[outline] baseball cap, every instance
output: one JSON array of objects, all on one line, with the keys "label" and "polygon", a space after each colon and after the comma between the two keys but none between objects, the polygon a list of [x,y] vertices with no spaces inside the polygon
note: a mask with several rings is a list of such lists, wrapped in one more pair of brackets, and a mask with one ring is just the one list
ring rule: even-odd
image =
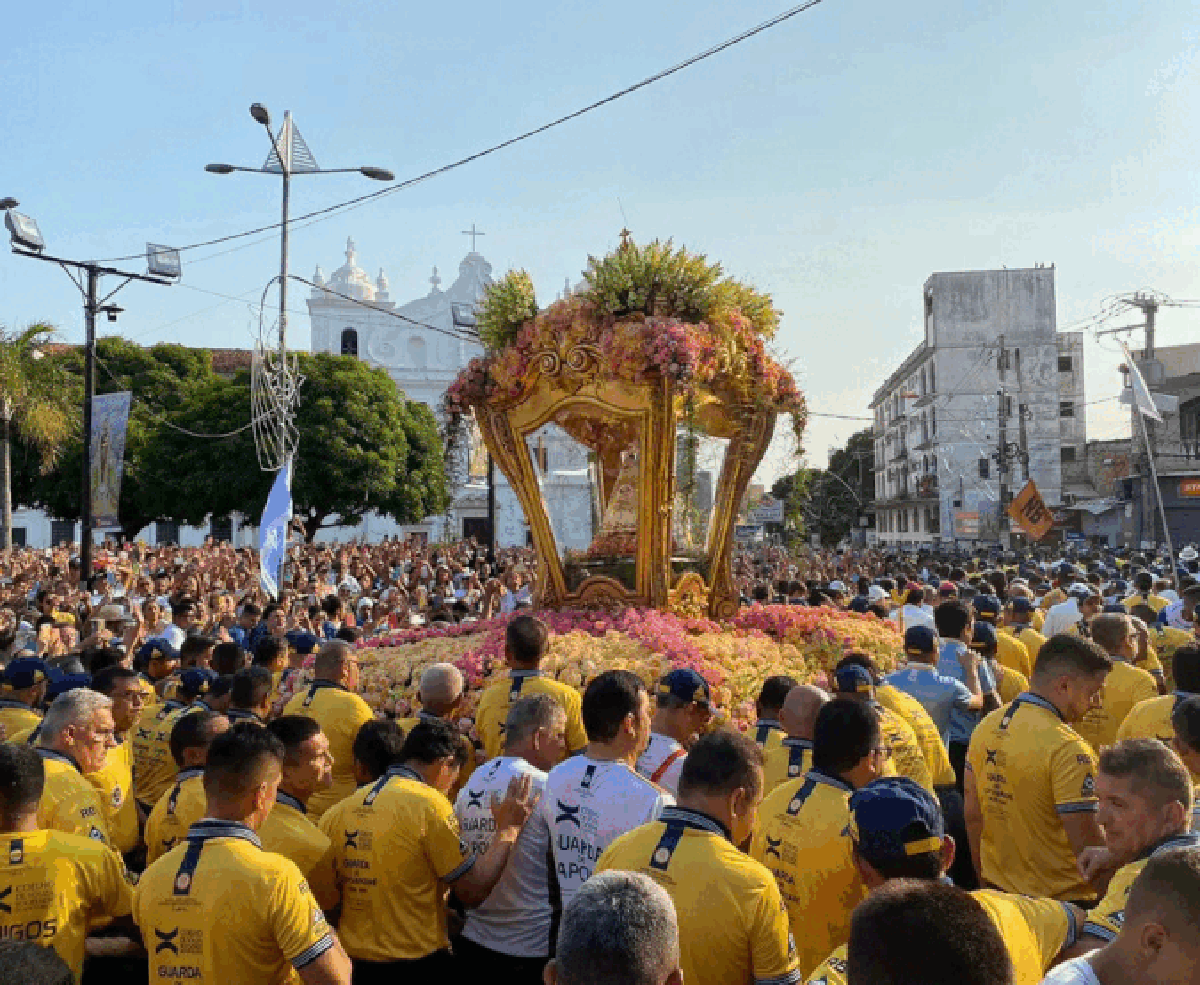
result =
[{"label": "baseball cap", "polygon": [[30,688],[43,681],[48,679],[47,666],[41,659],[25,657],[12,660],[3,671],[3,683],[13,690],[21,690]]},{"label": "baseball cap", "polygon": [[871,585],[868,590],[867,597],[872,602],[884,601],[887,597],[887,592],[882,586],[876,585]]},{"label": "baseball cap", "polygon": [[942,596],[958,595],[958,588],[954,583],[947,581],[940,584],[939,589],[939,594]]},{"label": "baseball cap", "polygon": [[660,696],[673,696],[683,701],[695,703],[707,708],[711,703],[711,692],[708,684],[698,672],[689,668],[680,668],[670,672],[659,681],[656,692]]},{"label": "baseball cap", "polygon": [[909,654],[922,654],[932,652],[936,649],[936,639],[934,631],[927,626],[918,625],[910,627],[905,631],[904,644],[905,652]]},{"label": "baseball cap", "polygon": [[827,587],[829,591],[844,592],[846,591],[844,583],[839,580],[834,580],[829,583]]},{"label": "baseball cap", "polygon": [[862,666],[857,664],[849,664],[837,670],[834,675],[836,693],[867,693],[874,684],[870,672]]},{"label": "baseball cap", "polygon": [[852,814],[849,831],[859,853],[870,865],[881,866],[924,853],[940,851],[945,831],[945,824],[938,800],[908,776],[881,777],[854,792],[849,803]]},{"label": "baseball cap", "polygon": [[859,596],[851,600],[848,606],[849,610],[857,613],[864,614],[868,613],[872,603],[870,599],[866,597]]},{"label": "baseball cap", "polygon": [[977,614],[982,615],[995,616],[999,615],[1001,608],[1000,600],[996,596],[990,595],[978,595],[974,598],[972,603]]},{"label": "baseball cap", "polygon": [[51,702],[62,694],[75,689],[90,687],[92,679],[91,675],[86,673],[66,674],[48,684],[46,691],[46,701]]},{"label": "baseball cap", "polygon": [[189,668],[180,675],[180,681],[178,692],[192,697],[196,697],[207,693],[218,675],[213,671],[202,668]]},{"label": "baseball cap", "polygon": [[1068,595],[1079,600],[1085,600],[1092,597],[1099,597],[1099,591],[1087,583],[1076,582],[1069,587],[1068,591]]},{"label": "baseball cap", "polygon": [[1016,597],[1011,602],[1011,606],[1014,613],[1021,613],[1025,614],[1032,613],[1036,607],[1031,599],[1023,597]]},{"label": "baseball cap", "polygon": [[997,641],[996,629],[989,623],[977,621],[973,624],[972,648],[996,645]]},{"label": "baseball cap", "polygon": [[313,654],[317,648],[319,641],[317,637],[311,633],[294,630],[286,633],[285,635],[292,650],[301,655]]},{"label": "baseball cap", "polygon": [[148,662],[155,659],[174,661],[179,659],[179,653],[167,640],[160,638],[152,638],[144,643],[138,650],[137,656],[140,661]]}]

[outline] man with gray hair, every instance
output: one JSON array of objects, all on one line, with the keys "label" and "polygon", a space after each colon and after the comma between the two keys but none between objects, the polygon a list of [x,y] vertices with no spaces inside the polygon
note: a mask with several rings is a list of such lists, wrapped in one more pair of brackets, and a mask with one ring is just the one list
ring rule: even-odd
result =
[{"label": "man with gray hair", "polygon": [[[503,875],[484,903],[468,912],[463,932],[454,949],[464,980],[474,980],[474,972],[514,983],[537,983],[551,951],[551,928],[554,915],[548,881],[549,829],[535,817],[521,830]],[[496,825],[490,808],[494,800],[502,799],[514,779],[527,774],[531,779],[531,792],[536,798],[544,789],[547,773],[565,757],[567,713],[550,694],[537,694],[518,699],[509,709],[504,728],[505,746],[502,754],[482,765],[467,781],[458,796],[455,808],[463,838],[477,858],[489,850]]]},{"label": "man with gray hair", "polygon": [[679,936],[674,905],[665,890],[645,874],[626,871],[608,871],[597,874],[584,883],[564,909],[555,958],[547,964],[544,975],[545,985],[683,985],[680,963]]},{"label": "man with gray hair", "polygon": [[44,762],[45,783],[38,810],[39,827],[85,836],[107,844],[109,840],[105,818],[97,791],[84,776],[104,769],[109,748],[116,746],[111,698],[87,688],[77,688],[59,695],[49,708],[43,721],[37,750]]},{"label": "man with gray hair", "polygon": [[[433,663],[422,672],[418,687],[418,698],[421,707],[414,716],[398,720],[397,725],[407,737],[415,725],[426,719],[440,719],[448,721],[457,726],[457,713],[464,698],[464,680],[461,671],[451,663]],[[464,735],[460,737],[466,752],[466,759],[459,773],[459,777],[448,793],[449,799],[453,802],[458,792],[476,769],[477,761],[474,747]]]}]

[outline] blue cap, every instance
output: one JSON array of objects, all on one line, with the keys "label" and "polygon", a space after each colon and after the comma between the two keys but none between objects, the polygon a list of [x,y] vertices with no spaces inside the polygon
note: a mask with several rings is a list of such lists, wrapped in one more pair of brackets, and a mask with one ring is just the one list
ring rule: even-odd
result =
[{"label": "blue cap", "polygon": [[976,621],[973,625],[972,647],[976,647],[993,646],[997,644],[997,636],[995,628],[989,623],[980,621]]},{"label": "blue cap", "polygon": [[193,697],[197,697],[206,693],[218,676],[215,672],[202,668],[189,668],[180,675],[180,681],[177,692]]},{"label": "blue cap", "polygon": [[848,664],[835,671],[834,677],[836,693],[867,693],[875,685],[870,673],[866,668],[858,664]]},{"label": "blue cap", "polygon": [[1035,608],[1035,604],[1031,599],[1024,597],[1013,598],[1010,604],[1014,613],[1019,613],[1028,614],[1033,612]]},{"label": "blue cap", "polygon": [[661,697],[672,696],[684,701],[698,704],[709,708],[711,701],[711,692],[708,684],[698,672],[689,668],[680,668],[670,672],[658,682],[656,694]]},{"label": "blue cap", "polygon": [[909,627],[905,632],[904,643],[905,652],[909,654],[923,654],[935,651],[936,647],[936,636],[932,629],[923,625]]},{"label": "blue cap", "polygon": [[159,659],[173,661],[180,659],[179,653],[167,640],[160,638],[153,638],[146,641],[139,649],[137,655],[138,659],[147,663],[153,659]]},{"label": "blue cap", "polygon": [[47,702],[51,702],[62,694],[75,689],[90,687],[92,679],[90,674],[85,673],[78,674],[65,674],[47,686],[46,695]]},{"label": "blue cap", "polygon": [[3,683],[9,688],[15,690],[22,690],[33,687],[37,684],[48,679],[46,664],[41,659],[27,657],[23,657],[11,661],[3,671]]},{"label": "blue cap", "polygon": [[978,595],[971,601],[977,615],[999,616],[1002,607],[999,598],[993,595]]},{"label": "blue cap", "polygon": [[318,637],[308,632],[294,630],[286,633],[285,635],[291,649],[301,655],[307,655],[315,652],[319,642]]},{"label": "blue cap", "polygon": [[852,814],[850,830],[859,854],[870,864],[880,866],[929,852],[940,852],[945,831],[944,819],[937,799],[908,776],[877,778],[851,795],[849,804]]},{"label": "blue cap", "polygon": [[871,602],[869,598],[862,596],[856,596],[849,604],[847,608],[851,611],[862,614],[868,613]]}]

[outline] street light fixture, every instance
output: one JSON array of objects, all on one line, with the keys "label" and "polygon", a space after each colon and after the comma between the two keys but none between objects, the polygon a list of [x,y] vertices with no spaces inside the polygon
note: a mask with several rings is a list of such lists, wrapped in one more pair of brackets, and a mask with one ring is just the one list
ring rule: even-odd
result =
[{"label": "street light fixture", "polygon": [[356,172],[374,180],[394,181],[394,174],[386,169],[367,166],[352,168],[321,169],[292,120],[290,111],[285,111],[283,123],[277,137],[270,130],[271,119],[269,111],[262,103],[251,104],[249,111],[253,120],[266,128],[272,149],[262,168],[251,168],[219,163],[208,164],[205,168],[206,172],[225,175],[234,172],[244,172],[281,175],[282,179],[280,286],[279,309],[279,351],[281,360],[286,356],[287,301],[289,241],[289,207],[291,179],[293,175],[341,173]]},{"label": "street light fixture", "polygon": [[[10,233],[12,252],[21,256],[55,263],[66,271],[84,296],[85,334],[82,479],[80,582],[86,586],[92,572],[93,526],[91,476],[92,405],[95,394],[95,321],[98,314],[103,313],[111,323],[124,310],[110,301],[117,293],[134,280],[163,285],[171,285],[181,275],[178,251],[168,247],[147,245],[148,270],[146,274],[134,273],[101,265],[94,262],[73,260],[44,254],[45,243],[34,219],[14,211],[19,203],[13,197],[0,198],[0,209],[5,210],[5,223]],[[124,278],[116,288],[103,297],[99,297],[99,282],[102,274]],[[87,284],[81,282],[71,273],[72,269],[84,272]]]}]

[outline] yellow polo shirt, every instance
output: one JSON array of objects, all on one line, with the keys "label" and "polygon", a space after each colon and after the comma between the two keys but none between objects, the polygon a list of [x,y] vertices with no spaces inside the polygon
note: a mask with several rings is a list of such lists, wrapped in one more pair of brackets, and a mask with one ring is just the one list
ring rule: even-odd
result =
[{"label": "yellow polo shirt", "polygon": [[131,737],[134,761],[134,795],[147,809],[151,810],[171,784],[178,769],[169,751],[170,728],[172,716],[187,706],[172,700],[156,705],[146,707],[132,730]]},{"label": "yellow polo shirt", "polygon": [[785,781],[798,778],[806,774],[811,767],[812,744],[809,740],[794,738],[784,738],[781,743],[766,750],[764,754],[764,795],[768,794]]},{"label": "yellow polo shirt", "polygon": [[[913,730],[903,718],[880,704],[876,704],[875,709],[880,717],[880,726],[882,737],[891,754],[889,765],[894,766],[895,774],[910,778],[932,793],[934,789],[931,775]],[[885,770],[885,775],[890,775],[890,771]]]},{"label": "yellow polo shirt", "polygon": [[786,733],[776,720],[766,719],[759,719],[751,728],[750,733],[756,742],[765,752],[781,743]]},{"label": "yellow polo shirt", "polygon": [[166,791],[155,805],[147,821],[145,831],[145,842],[147,846],[147,866],[169,852],[184,840],[190,827],[206,815],[206,798],[203,787],[203,769],[182,770],[177,776],[175,783]]},{"label": "yellow polo shirt", "polygon": [[1091,708],[1080,722],[1074,725],[1075,731],[1098,753],[1102,748],[1115,742],[1119,729],[1125,718],[1138,703],[1158,696],[1157,684],[1149,673],[1116,658],[1101,691],[1101,702],[1099,706]]},{"label": "yellow polo shirt", "polygon": [[955,786],[956,778],[946,747],[935,724],[923,706],[912,696],[890,684],[876,685],[876,696],[879,703],[902,718],[912,730],[934,786]]},{"label": "yellow polo shirt", "polygon": [[1172,694],[1148,698],[1137,703],[1126,716],[1117,731],[1116,741],[1132,738],[1154,738],[1171,747],[1174,737],[1174,729],[1172,725],[1172,715],[1178,704],[1196,695],[1178,691]]},{"label": "yellow polo shirt", "polygon": [[317,680],[291,698],[283,710],[286,715],[303,715],[317,721],[328,740],[333,761],[333,787],[313,796],[308,805],[309,817],[319,818],[325,811],[356,790],[352,748],[360,727],[374,718],[372,710],[360,696],[330,682]]},{"label": "yellow polo shirt", "polygon": [[1133,883],[1151,857],[1161,851],[1176,848],[1193,848],[1200,845],[1200,835],[1184,834],[1165,839],[1141,857],[1119,869],[1110,882],[1105,896],[1096,907],[1088,912],[1083,932],[1109,943],[1119,935],[1123,921],[1124,911]]},{"label": "yellow polo shirt", "polygon": [[[1058,901],[1008,894],[993,890],[979,890],[970,893],[983,907],[1001,935],[1012,961],[1014,985],[1039,985],[1048,969],[1063,949],[1074,944],[1077,936],[1076,917],[1068,905]],[[810,977],[809,985],[847,985],[847,947],[843,944]]]},{"label": "yellow polo shirt", "polygon": [[1052,704],[1028,692],[1006,707],[993,711],[976,727],[968,749],[967,768],[973,772],[982,818],[981,863],[983,880],[1005,891],[1064,900],[1088,899],[1095,894],[1076,871],[1076,859],[1059,818],[1061,814],[1099,809],[1094,787],[1097,761],[1090,747],[1061,717]]},{"label": "yellow polo shirt", "polygon": [[126,853],[138,846],[140,840],[139,821],[133,794],[133,746],[127,739],[119,742],[117,746],[108,750],[105,766],[99,771],[85,776],[98,793],[112,845],[118,852]]},{"label": "yellow polo shirt", "polygon": [[12,698],[6,698],[0,697],[0,726],[3,726],[6,741],[14,741],[14,737],[19,733],[29,730],[37,726],[41,720],[41,716],[29,706]]},{"label": "yellow polo shirt", "polygon": [[82,774],[72,759],[48,749],[38,746],[37,751],[42,758],[45,772],[45,782],[38,810],[38,823],[40,827],[82,836],[106,845],[110,844],[104,812],[97,791]]},{"label": "yellow polo shirt", "polygon": [[55,950],[71,969],[76,983],[82,980],[87,929],[130,914],[132,896],[120,857],[108,847],[89,838],[57,831],[42,829],[30,832],[5,834],[0,841],[0,936],[27,940]]},{"label": "yellow polo shirt", "polygon": [[728,832],[710,816],[677,807],[666,807],[659,819],[623,834],[602,853],[595,871],[615,869],[639,872],[657,881],[673,900],[679,926],[680,960],[684,981],[696,985],[759,982],[799,982],[800,972],[785,907],[773,874],[761,864],[743,854],[730,842]]},{"label": "yellow polo shirt", "polygon": [[1039,630],[1041,626],[1031,625],[1026,625],[1017,633],[1009,632],[1026,647],[1030,662],[1030,672],[1024,676],[1031,676],[1032,668],[1036,663],[1037,655],[1041,647],[1046,642],[1046,638]]},{"label": "yellow polo shirt", "polygon": [[441,793],[424,783],[414,771],[395,765],[378,781],[360,789],[322,816],[320,827],[333,844],[335,870],[342,906],[338,930],[346,950],[352,958],[373,961],[415,960],[449,947],[443,896],[444,888],[469,870],[476,859],[462,839],[453,807]]},{"label": "yellow polo shirt", "polygon": [[567,716],[566,735],[568,751],[573,754],[587,746],[587,738],[582,719],[580,693],[572,687],[536,672],[514,671],[507,682],[494,684],[485,689],[480,697],[475,716],[475,728],[485,753],[485,760],[502,755],[504,725],[512,702],[523,696],[547,693],[563,708]]},{"label": "yellow polo shirt", "polygon": [[1022,674],[1027,678],[1032,674],[1033,659],[1027,647],[1023,641],[1002,629],[996,629],[997,648],[996,657],[1000,664]]},{"label": "yellow polo shirt", "polygon": [[1122,600],[1122,604],[1128,609],[1132,610],[1133,607],[1139,605],[1148,605],[1157,614],[1170,603],[1168,599],[1159,595],[1152,593],[1146,594],[1136,593]]},{"label": "yellow polo shirt", "polygon": [[[467,751],[467,758],[459,773],[458,777],[447,794],[449,800],[453,803],[461,790],[478,765],[475,747],[471,741],[465,736],[460,737]],[[427,715],[422,712],[415,716],[397,720],[397,726],[406,738],[413,727],[425,717],[432,718],[437,718],[437,716]]]},{"label": "yellow polo shirt", "polygon": [[295,863],[307,881],[319,906],[325,911],[337,905],[338,896],[334,868],[334,855],[330,839],[309,819],[304,804],[287,794],[278,791],[275,805],[257,833],[265,850],[284,856]]},{"label": "yellow polo shirt", "polygon": [[1001,705],[1006,705],[1012,701],[1018,696],[1028,690],[1029,684],[1026,677],[1020,673],[997,662],[993,662],[991,668],[996,684],[996,689]]},{"label": "yellow polo shirt", "polygon": [[848,941],[851,913],[867,892],[852,862],[849,800],[853,790],[843,782],[811,768],[804,778],[786,782],[768,795],[759,809],[749,855],[767,867],[774,875],[787,910],[801,974],[808,975],[835,947]]},{"label": "yellow polo shirt", "polygon": [[263,850],[256,835],[243,825],[205,819],[189,839],[152,864],[141,877],[134,893],[133,912],[149,955],[150,980],[157,982],[195,981],[223,985],[300,985],[297,969],[306,966],[334,946],[333,937],[321,911],[294,862]]}]

